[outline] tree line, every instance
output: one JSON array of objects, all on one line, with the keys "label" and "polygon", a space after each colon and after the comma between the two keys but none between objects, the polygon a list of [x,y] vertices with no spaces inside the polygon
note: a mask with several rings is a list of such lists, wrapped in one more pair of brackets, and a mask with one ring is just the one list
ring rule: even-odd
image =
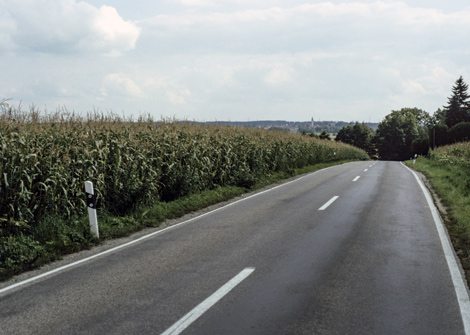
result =
[{"label": "tree line", "polygon": [[[347,127],[349,125],[354,125],[354,122],[334,121],[315,121],[313,128],[308,122],[303,124],[298,127],[298,132],[304,134],[320,134],[324,131],[329,134],[335,136],[343,127]],[[365,126],[366,125],[375,131],[378,127],[378,123],[365,122]]]},{"label": "tree line", "polygon": [[404,108],[391,112],[380,122],[376,131],[363,124],[358,123],[344,127],[338,132],[335,140],[350,144],[363,149],[373,158],[379,158],[385,160],[404,160],[409,159],[415,155],[427,155],[429,149],[444,145],[458,142],[469,141],[470,137],[470,96],[468,92],[468,86],[461,76],[452,87],[452,93],[448,100],[448,104],[441,109],[440,108],[432,115],[419,108]]}]

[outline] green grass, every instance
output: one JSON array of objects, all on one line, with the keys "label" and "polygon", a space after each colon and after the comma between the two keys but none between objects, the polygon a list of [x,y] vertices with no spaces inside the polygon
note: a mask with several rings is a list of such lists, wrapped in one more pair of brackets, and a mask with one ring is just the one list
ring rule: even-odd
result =
[{"label": "green grass", "polygon": [[[462,164],[457,163],[459,158],[451,153],[455,152],[453,145],[448,147],[439,148],[439,152],[432,152],[429,158],[419,157],[414,165],[412,161],[405,162],[408,166],[424,174],[430,182],[434,190],[445,207],[447,213],[441,213],[455,249],[460,259],[466,274],[467,280],[470,280],[470,169],[467,165],[467,161],[461,160]],[[446,159],[442,159],[445,155]]]}]

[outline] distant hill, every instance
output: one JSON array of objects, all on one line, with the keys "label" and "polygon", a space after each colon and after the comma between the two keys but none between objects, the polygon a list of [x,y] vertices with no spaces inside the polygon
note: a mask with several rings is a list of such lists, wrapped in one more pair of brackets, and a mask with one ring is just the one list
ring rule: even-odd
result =
[{"label": "distant hill", "polygon": [[[224,125],[238,127],[252,127],[281,130],[287,130],[291,132],[320,133],[324,130],[333,135],[337,134],[340,129],[351,124],[355,124],[355,122],[333,121],[314,121],[313,126],[311,121],[295,121],[273,120],[261,120],[259,121],[221,121],[199,122],[191,122],[197,124],[197,123],[209,125],[211,124],[218,125]],[[376,131],[379,123],[371,123],[365,122],[363,123],[375,131]]]}]

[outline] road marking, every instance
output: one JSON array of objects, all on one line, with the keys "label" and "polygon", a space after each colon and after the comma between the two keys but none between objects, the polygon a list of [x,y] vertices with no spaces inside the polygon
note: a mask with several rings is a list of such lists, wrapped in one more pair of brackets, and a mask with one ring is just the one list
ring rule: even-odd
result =
[{"label": "road marking", "polygon": [[0,289],[0,294],[34,281],[80,264],[104,255],[126,247],[167,231],[209,215],[216,212],[239,203],[287,185],[298,181],[310,175],[336,167],[335,165],[306,175],[293,180],[243,198],[198,216],[181,222],[146,235],[126,243],[117,246],[99,253],[71,263],[33,277],[6,287]]},{"label": "road marking", "polygon": [[321,210],[325,210],[327,208],[335,201],[339,198],[339,196],[335,196],[333,197],[326,203],[321,207],[317,210],[323,211]]},{"label": "road marking", "polygon": [[357,176],[353,181],[353,182],[357,181],[360,177],[361,176]]},{"label": "road marking", "polygon": [[443,224],[442,220],[429,192],[426,188],[421,180],[415,172],[402,163],[400,163],[414,175],[425,197],[432,214],[438,233],[454,286],[459,306],[464,327],[465,334],[470,335],[470,298],[466,286],[463,275],[457,262],[455,254],[452,246]]},{"label": "road marking", "polygon": [[226,295],[234,288],[251,274],[256,268],[246,268],[233,278],[218,290],[205,300],[184,316],[164,332],[160,335],[175,335],[179,334],[187,328],[191,324]]},{"label": "road marking", "polygon": [[368,171],[368,169],[365,169],[364,172]]}]

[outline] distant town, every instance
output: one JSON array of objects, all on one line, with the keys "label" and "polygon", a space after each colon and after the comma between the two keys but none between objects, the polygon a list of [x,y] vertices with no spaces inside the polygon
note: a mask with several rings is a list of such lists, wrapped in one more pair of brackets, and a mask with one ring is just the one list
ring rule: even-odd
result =
[{"label": "distant town", "polygon": [[[265,120],[261,121],[220,121],[202,122],[205,124],[227,125],[237,127],[253,127],[271,130],[275,130],[305,133],[320,133],[324,130],[333,136],[337,134],[342,127],[346,127],[349,125],[353,125],[357,122],[331,121],[294,121],[272,120]],[[376,131],[379,123],[361,122],[358,123],[363,123],[374,131]]]}]

